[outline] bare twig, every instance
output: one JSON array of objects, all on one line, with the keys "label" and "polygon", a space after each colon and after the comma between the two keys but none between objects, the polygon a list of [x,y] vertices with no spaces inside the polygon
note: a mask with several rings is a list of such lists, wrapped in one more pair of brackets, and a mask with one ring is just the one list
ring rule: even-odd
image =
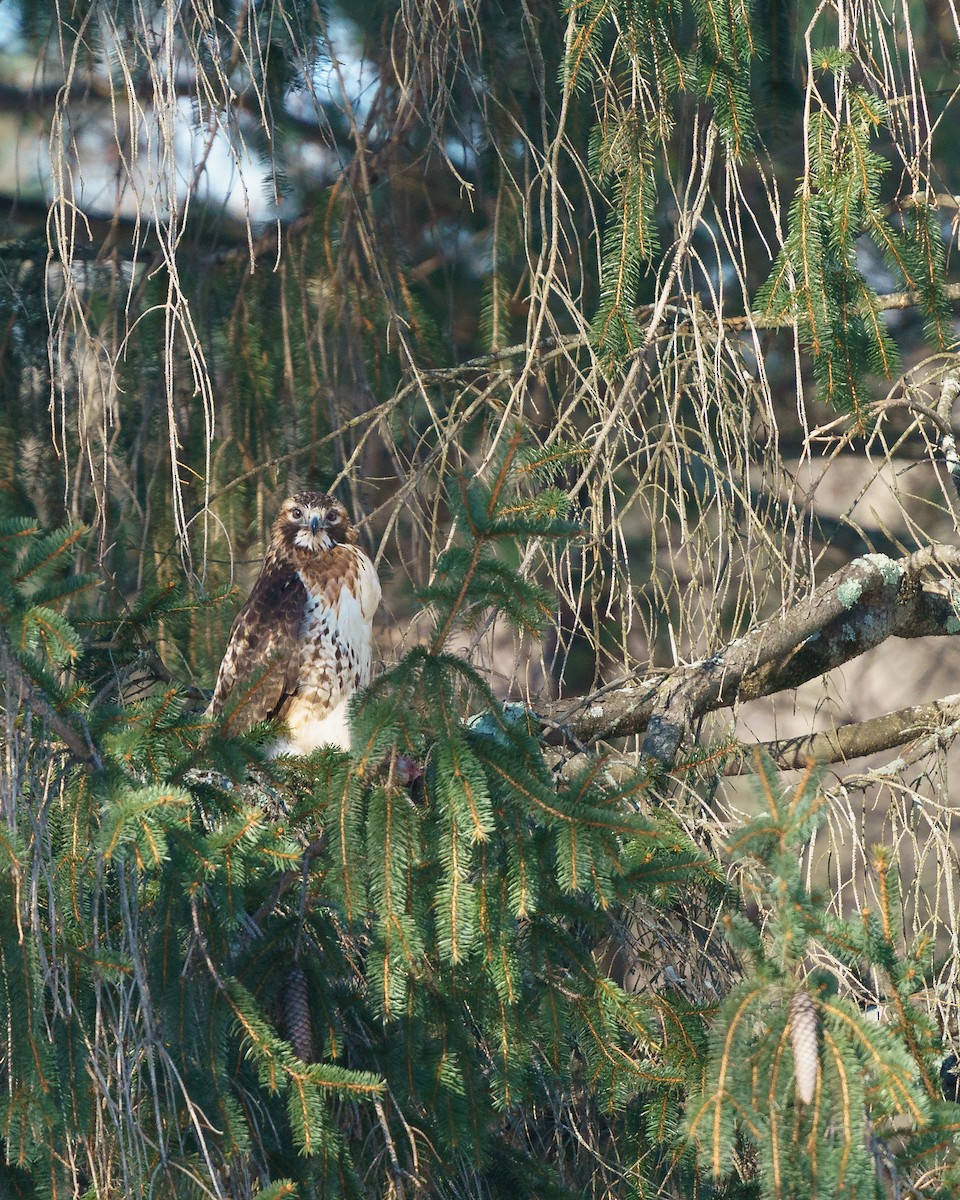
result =
[{"label": "bare twig", "polygon": [[955,367],[943,377],[940,399],[937,408],[937,414],[940,419],[941,435],[939,445],[958,496],[960,496],[960,455],[957,450],[956,438],[952,428],[951,419],[960,389],[960,368]]}]

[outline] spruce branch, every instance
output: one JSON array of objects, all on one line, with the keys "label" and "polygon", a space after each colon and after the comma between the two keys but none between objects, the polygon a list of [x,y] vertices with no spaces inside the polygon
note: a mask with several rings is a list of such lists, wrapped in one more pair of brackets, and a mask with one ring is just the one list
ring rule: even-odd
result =
[{"label": "spruce branch", "polygon": [[[589,334],[550,335],[533,344],[525,341],[472,357],[452,366],[418,369],[416,379],[421,382],[456,382],[474,373],[487,374],[498,368],[507,369],[512,359],[531,358],[542,365],[557,357],[571,356],[590,345]],[[788,313],[773,316],[757,310],[744,315],[726,316],[717,321],[709,311],[699,310],[687,321],[680,320],[670,334],[674,337],[707,330],[741,332],[753,329],[759,331],[785,331],[795,328],[796,322]],[[280,464],[300,458],[340,435],[340,429],[318,440],[272,459],[233,478],[211,498],[211,504],[243,481],[266,473]],[[924,298],[910,289],[876,295],[874,305],[875,311],[904,311],[924,304]],[[668,295],[663,305],[650,304],[638,306],[632,314],[637,326],[644,327],[655,317],[670,312],[677,313],[680,295]],[[343,424],[342,429],[347,430],[359,424],[371,424],[395,405],[392,400],[358,415]],[[945,297],[953,304],[960,304],[960,283],[947,283],[943,289]],[[911,403],[912,408],[934,419],[935,410]],[[647,342],[636,354],[643,354],[647,350]],[[940,418],[947,416],[940,408]]]},{"label": "spruce branch", "polygon": [[483,508],[481,522],[475,520],[480,514],[472,503],[467,481],[462,476],[457,479],[461,514],[472,540],[468,561],[460,573],[459,585],[453,601],[449,606],[431,644],[431,654],[440,654],[453,627],[467,602],[471,587],[489,538],[491,525],[494,520],[499,500],[521,443],[521,431],[518,426],[512,434]]},{"label": "spruce branch", "polygon": [[[920,987],[931,956],[928,938],[905,950],[898,944],[900,892],[896,869],[884,852],[875,852],[872,866],[878,887],[879,912],[847,917],[829,912],[820,895],[810,890],[804,867],[805,848],[830,811],[817,770],[808,767],[794,787],[785,788],[769,759],[759,751],[754,754],[757,817],[732,831],[726,847],[752,908],[723,914],[722,929],[743,963],[743,978],[726,994],[711,1020],[710,1043],[699,1096],[694,1088],[686,1112],[687,1134],[704,1168],[718,1180],[737,1168],[733,1147],[737,1132],[754,1149],[760,1196],[787,1197],[873,1193],[877,1167],[870,1147],[895,1132],[921,1154],[948,1148],[956,1125],[953,1111],[938,1107],[932,1069],[938,1055],[933,1025],[911,1000]],[[841,993],[835,970],[809,966],[825,958],[860,973],[885,974],[898,1020],[883,1028]]]},{"label": "spruce branch", "polygon": [[[924,748],[947,743],[960,731],[960,692],[927,703],[909,706],[858,722],[851,722],[827,730],[759,743],[734,742],[711,749],[711,758],[723,760],[722,773],[727,776],[748,775],[754,773],[753,756],[759,750],[770,758],[779,771],[802,770],[812,761],[823,764],[848,762],[910,744],[912,759]],[[603,769],[611,779],[626,781],[635,775],[641,761],[636,755],[619,755],[611,753],[604,759]],[[592,752],[582,751],[567,760],[557,759],[562,778],[568,778],[597,757]]]},{"label": "spruce branch", "polygon": [[80,762],[90,763],[97,769],[101,768],[102,762],[85,723],[81,722],[79,729],[59,710],[39,686],[23,669],[12,652],[7,635],[0,629],[0,657],[8,690],[16,696],[16,707],[31,706],[41,717],[46,725],[64,744],[71,755]]}]

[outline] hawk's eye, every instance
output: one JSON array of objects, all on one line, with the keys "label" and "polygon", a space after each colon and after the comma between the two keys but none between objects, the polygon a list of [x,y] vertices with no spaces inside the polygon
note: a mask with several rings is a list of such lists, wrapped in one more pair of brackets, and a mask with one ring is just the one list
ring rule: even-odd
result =
[{"label": "hawk's eye", "polygon": [[332,511],[328,518],[328,524],[333,525],[338,524],[342,519],[341,514],[336,511]]},{"label": "hawk's eye", "polygon": [[299,521],[302,517],[302,510],[299,508],[294,508],[291,512],[291,516],[293,520]]}]

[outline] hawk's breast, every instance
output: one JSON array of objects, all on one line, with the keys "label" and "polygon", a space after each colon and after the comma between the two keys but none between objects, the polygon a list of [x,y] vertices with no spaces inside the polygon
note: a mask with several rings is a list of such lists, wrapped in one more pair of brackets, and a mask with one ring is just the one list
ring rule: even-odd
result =
[{"label": "hawk's breast", "polygon": [[374,566],[364,553],[353,546],[336,546],[318,566],[298,572],[305,589],[299,635],[299,656],[296,688],[280,714],[288,728],[290,737],[278,743],[273,752],[307,754],[318,746],[331,743],[349,749],[348,703],[353,693],[370,682],[372,651],[372,619],[380,598],[380,587]]},{"label": "hawk's breast", "polygon": [[300,576],[306,591],[301,628],[299,691],[301,696],[311,695],[315,703],[333,706],[370,682],[372,650],[372,619],[380,599],[380,584],[373,564],[361,550],[351,545],[339,545],[311,569],[301,570]]},{"label": "hawk's breast", "polygon": [[301,628],[300,692],[314,692],[318,701],[333,704],[369,683],[371,670],[371,624],[364,616],[360,600],[345,580],[338,589],[324,588],[321,592],[311,591],[309,582],[305,580],[307,594]]}]

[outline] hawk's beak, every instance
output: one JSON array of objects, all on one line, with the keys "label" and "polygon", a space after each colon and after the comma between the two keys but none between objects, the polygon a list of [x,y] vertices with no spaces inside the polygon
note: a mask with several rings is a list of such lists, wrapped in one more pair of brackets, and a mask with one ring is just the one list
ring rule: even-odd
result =
[{"label": "hawk's beak", "polygon": [[315,513],[310,516],[310,532],[315,536],[319,531],[321,524],[321,517]]}]

